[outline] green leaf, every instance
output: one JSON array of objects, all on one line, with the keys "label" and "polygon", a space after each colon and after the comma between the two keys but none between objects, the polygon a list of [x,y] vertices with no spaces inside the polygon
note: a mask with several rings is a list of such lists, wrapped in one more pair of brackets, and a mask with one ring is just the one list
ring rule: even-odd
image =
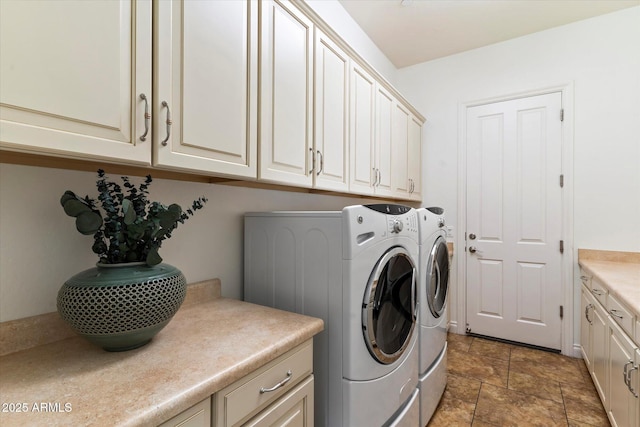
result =
[{"label": "green leaf", "polygon": [[76,218],[76,227],[81,234],[87,235],[91,235],[98,231],[102,225],[102,219],[100,215],[92,211],[88,211],[79,214]]},{"label": "green leaf", "polygon": [[69,199],[64,203],[63,207],[65,212],[68,216],[75,217],[83,213],[92,212],[92,210],[84,203],[76,198],[72,198],[74,199]]},{"label": "green leaf", "polygon": [[158,248],[154,247],[152,247],[149,252],[147,256],[146,261],[147,265],[151,266],[159,264],[162,260],[158,252]]},{"label": "green leaf", "polygon": [[60,202],[63,207],[64,207],[65,203],[70,200],[77,199],[77,196],[71,191],[67,190],[61,197]]},{"label": "green leaf", "polygon": [[122,208],[124,215],[124,222],[127,226],[128,225],[132,224],[136,219],[136,213],[130,200],[125,198],[122,202]]}]

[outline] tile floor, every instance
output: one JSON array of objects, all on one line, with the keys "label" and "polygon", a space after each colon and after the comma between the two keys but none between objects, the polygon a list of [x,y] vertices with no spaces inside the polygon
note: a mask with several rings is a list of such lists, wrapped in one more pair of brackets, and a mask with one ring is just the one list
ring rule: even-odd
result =
[{"label": "tile floor", "polygon": [[466,426],[478,427],[493,426],[513,426],[518,427],[533,426],[606,427],[610,425],[583,360],[542,351],[463,335],[448,334],[448,382],[442,400],[427,427],[443,427]]}]

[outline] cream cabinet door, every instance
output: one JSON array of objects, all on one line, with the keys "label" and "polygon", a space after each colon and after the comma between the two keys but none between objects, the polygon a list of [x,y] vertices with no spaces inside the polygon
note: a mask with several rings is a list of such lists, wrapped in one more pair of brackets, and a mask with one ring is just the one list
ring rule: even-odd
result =
[{"label": "cream cabinet door", "polygon": [[584,286],[581,287],[581,305],[580,340],[581,350],[586,367],[591,373],[592,369],[593,350],[592,348],[593,334],[593,314],[596,302],[588,289]]},{"label": "cream cabinet door", "polygon": [[313,37],[312,21],[287,0],[269,0],[261,3],[261,42],[260,161],[258,175],[261,180],[298,186],[311,187],[313,180],[310,172],[312,161],[312,129]]},{"label": "cream cabinet door", "polygon": [[599,303],[595,303],[594,306],[592,321],[593,321],[592,350],[593,359],[592,360],[592,379],[602,401],[604,407],[608,408],[609,403],[608,390],[609,383],[608,372],[609,354],[608,333],[609,335],[608,317],[605,311]]},{"label": "cream cabinet door", "polygon": [[142,93],[151,102],[151,2],[130,0],[112,1],[29,1],[1,0],[0,12],[0,147],[10,150],[41,153],[67,157],[114,160],[127,163],[147,165],[151,162],[151,134],[145,131],[145,101],[139,97]]},{"label": "cream cabinet door", "polygon": [[316,29],[315,56],[315,106],[314,159],[312,173],[314,177],[314,187],[327,190],[347,192],[349,187],[348,174],[348,146],[349,65],[350,59],[339,47],[320,30]]},{"label": "cream cabinet door", "polygon": [[421,187],[422,175],[421,169],[422,159],[422,122],[412,115],[411,115],[409,120],[408,141],[408,174],[410,189],[410,196],[412,200],[421,201],[422,199]]},{"label": "cream cabinet door", "polygon": [[211,427],[212,423],[211,408],[211,398],[207,398],[202,401],[165,422],[158,427]]},{"label": "cream cabinet door", "polygon": [[255,0],[177,1],[154,2],[156,8],[154,34],[155,47],[154,70],[156,97],[154,104],[154,165],[171,169],[194,171],[205,174],[235,176],[257,178],[257,72],[258,4]]},{"label": "cream cabinet door", "polygon": [[410,198],[411,190],[411,184],[409,176],[409,161],[410,157],[409,148],[409,129],[410,113],[401,103],[395,103],[393,109],[392,125],[393,169],[392,178],[393,190],[396,196],[406,198]]},{"label": "cream cabinet door", "polygon": [[350,153],[349,188],[350,192],[357,194],[371,195],[375,191],[373,186],[378,176],[374,166],[375,146],[374,136],[376,83],[372,76],[353,61],[350,67],[350,124]]},{"label": "cream cabinet door", "polygon": [[381,196],[395,196],[394,192],[392,188],[392,156],[396,155],[392,151],[392,124],[395,102],[393,96],[385,89],[381,85],[376,85],[375,133],[375,150],[374,161],[377,178],[374,185],[375,194]]},{"label": "cream cabinet door", "polygon": [[635,395],[639,391],[633,388],[633,384],[629,386],[629,382],[634,380],[633,372],[629,376],[628,369],[634,369],[635,365],[635,358],[637,347],[612,319],[609,325],[609,368],[610,387],[609,404],[605,406],[609,413],[608,415],[613,427],[634,426],[636,423],[635,415],[639,400]]}]

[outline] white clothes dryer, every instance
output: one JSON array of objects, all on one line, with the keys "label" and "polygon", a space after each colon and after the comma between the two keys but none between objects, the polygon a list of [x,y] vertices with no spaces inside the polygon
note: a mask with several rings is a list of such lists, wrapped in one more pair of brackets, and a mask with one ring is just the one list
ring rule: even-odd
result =
[{"label": "white clothes dryer", "polygon": [[419,303],[419,352],[420,425],[425,426],[430,420],[445,389],[447,380],[447,335],[448,321],[447,304],[449,277],[449,256],[446,241],[444,210],[436,207],[430,208],[421,208],[416,211],[419,224],[419,240],[420,244],[418,293]]},{"label": "white clothes dryer", "polygon": [[379,204],[350,206],[338,211],[246,213],[245,218],[244,297],[247,301],[321,318],[326,329],[314,338],[315,425],[332,427],[407,426],[417,427],[419,423],[417,324],[418,227],[415,209],[401,205]]}]

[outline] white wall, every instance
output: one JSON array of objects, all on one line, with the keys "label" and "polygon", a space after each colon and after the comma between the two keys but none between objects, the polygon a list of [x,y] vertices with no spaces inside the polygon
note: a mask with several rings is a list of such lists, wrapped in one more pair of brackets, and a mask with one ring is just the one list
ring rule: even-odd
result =
[{"label": "white wall", "polygon": [[[449,224],[454,225],[458,215],[458,139],[460,106],[472,101],[564,84],[573,84],[574,99],[566,108],[574,120],[564,125],[573,127],[573,176],[566,178],[573,183],[574,199],[574,215],[572,219],[574,230],[574,256],[578,248],[629,251],[640,251],[640,6],[606,15],[399,70],[397,87],[427,118],[423,133],[423,199],[425,205],[438,205],[445,208]],[[456,303],[457,284],[455,278],[452,284],[452,321],[457,319]],[[575,286],[574,321],[578,319],[579,289]],[[455,230],[457,247],[463,247],[462,230]]]},{"label": "white wall", "polygon": [[[57,292],[64,281],[76,273],[94,266],[98,257],[91,252],[92,236],[83,236],[75,230],[74,218],[66,216],[58,200],[66,189],[96,198],[95,173],[5,164],[0,164],[0,322],[55,311]],[[163,261],[181,268],[189,283],[217,277],[221,279],[223,296],[242,299],[243,261],[243,214],[248,211],[291,210],[338,210],[348,205],[367,203],[366,199],[256,189],[189,182],[154,179],[150,188],[150,199],[166,204],[179,203],[185,210],[197,196],[205,195],[209,200],[203,209],[175,230],[171,239],[165,241],[160,251]],[[142,180],[132,176],[132,181],[137,184]],[[108,175],[113,179],[119,181],[119,175]]]},{"label": "white wall", "polygon": [[375,44],[358,25],[337,0],[306,0],[306,3],[346,42],[379,73],[390,83],[395,86],[397,69]]}]

